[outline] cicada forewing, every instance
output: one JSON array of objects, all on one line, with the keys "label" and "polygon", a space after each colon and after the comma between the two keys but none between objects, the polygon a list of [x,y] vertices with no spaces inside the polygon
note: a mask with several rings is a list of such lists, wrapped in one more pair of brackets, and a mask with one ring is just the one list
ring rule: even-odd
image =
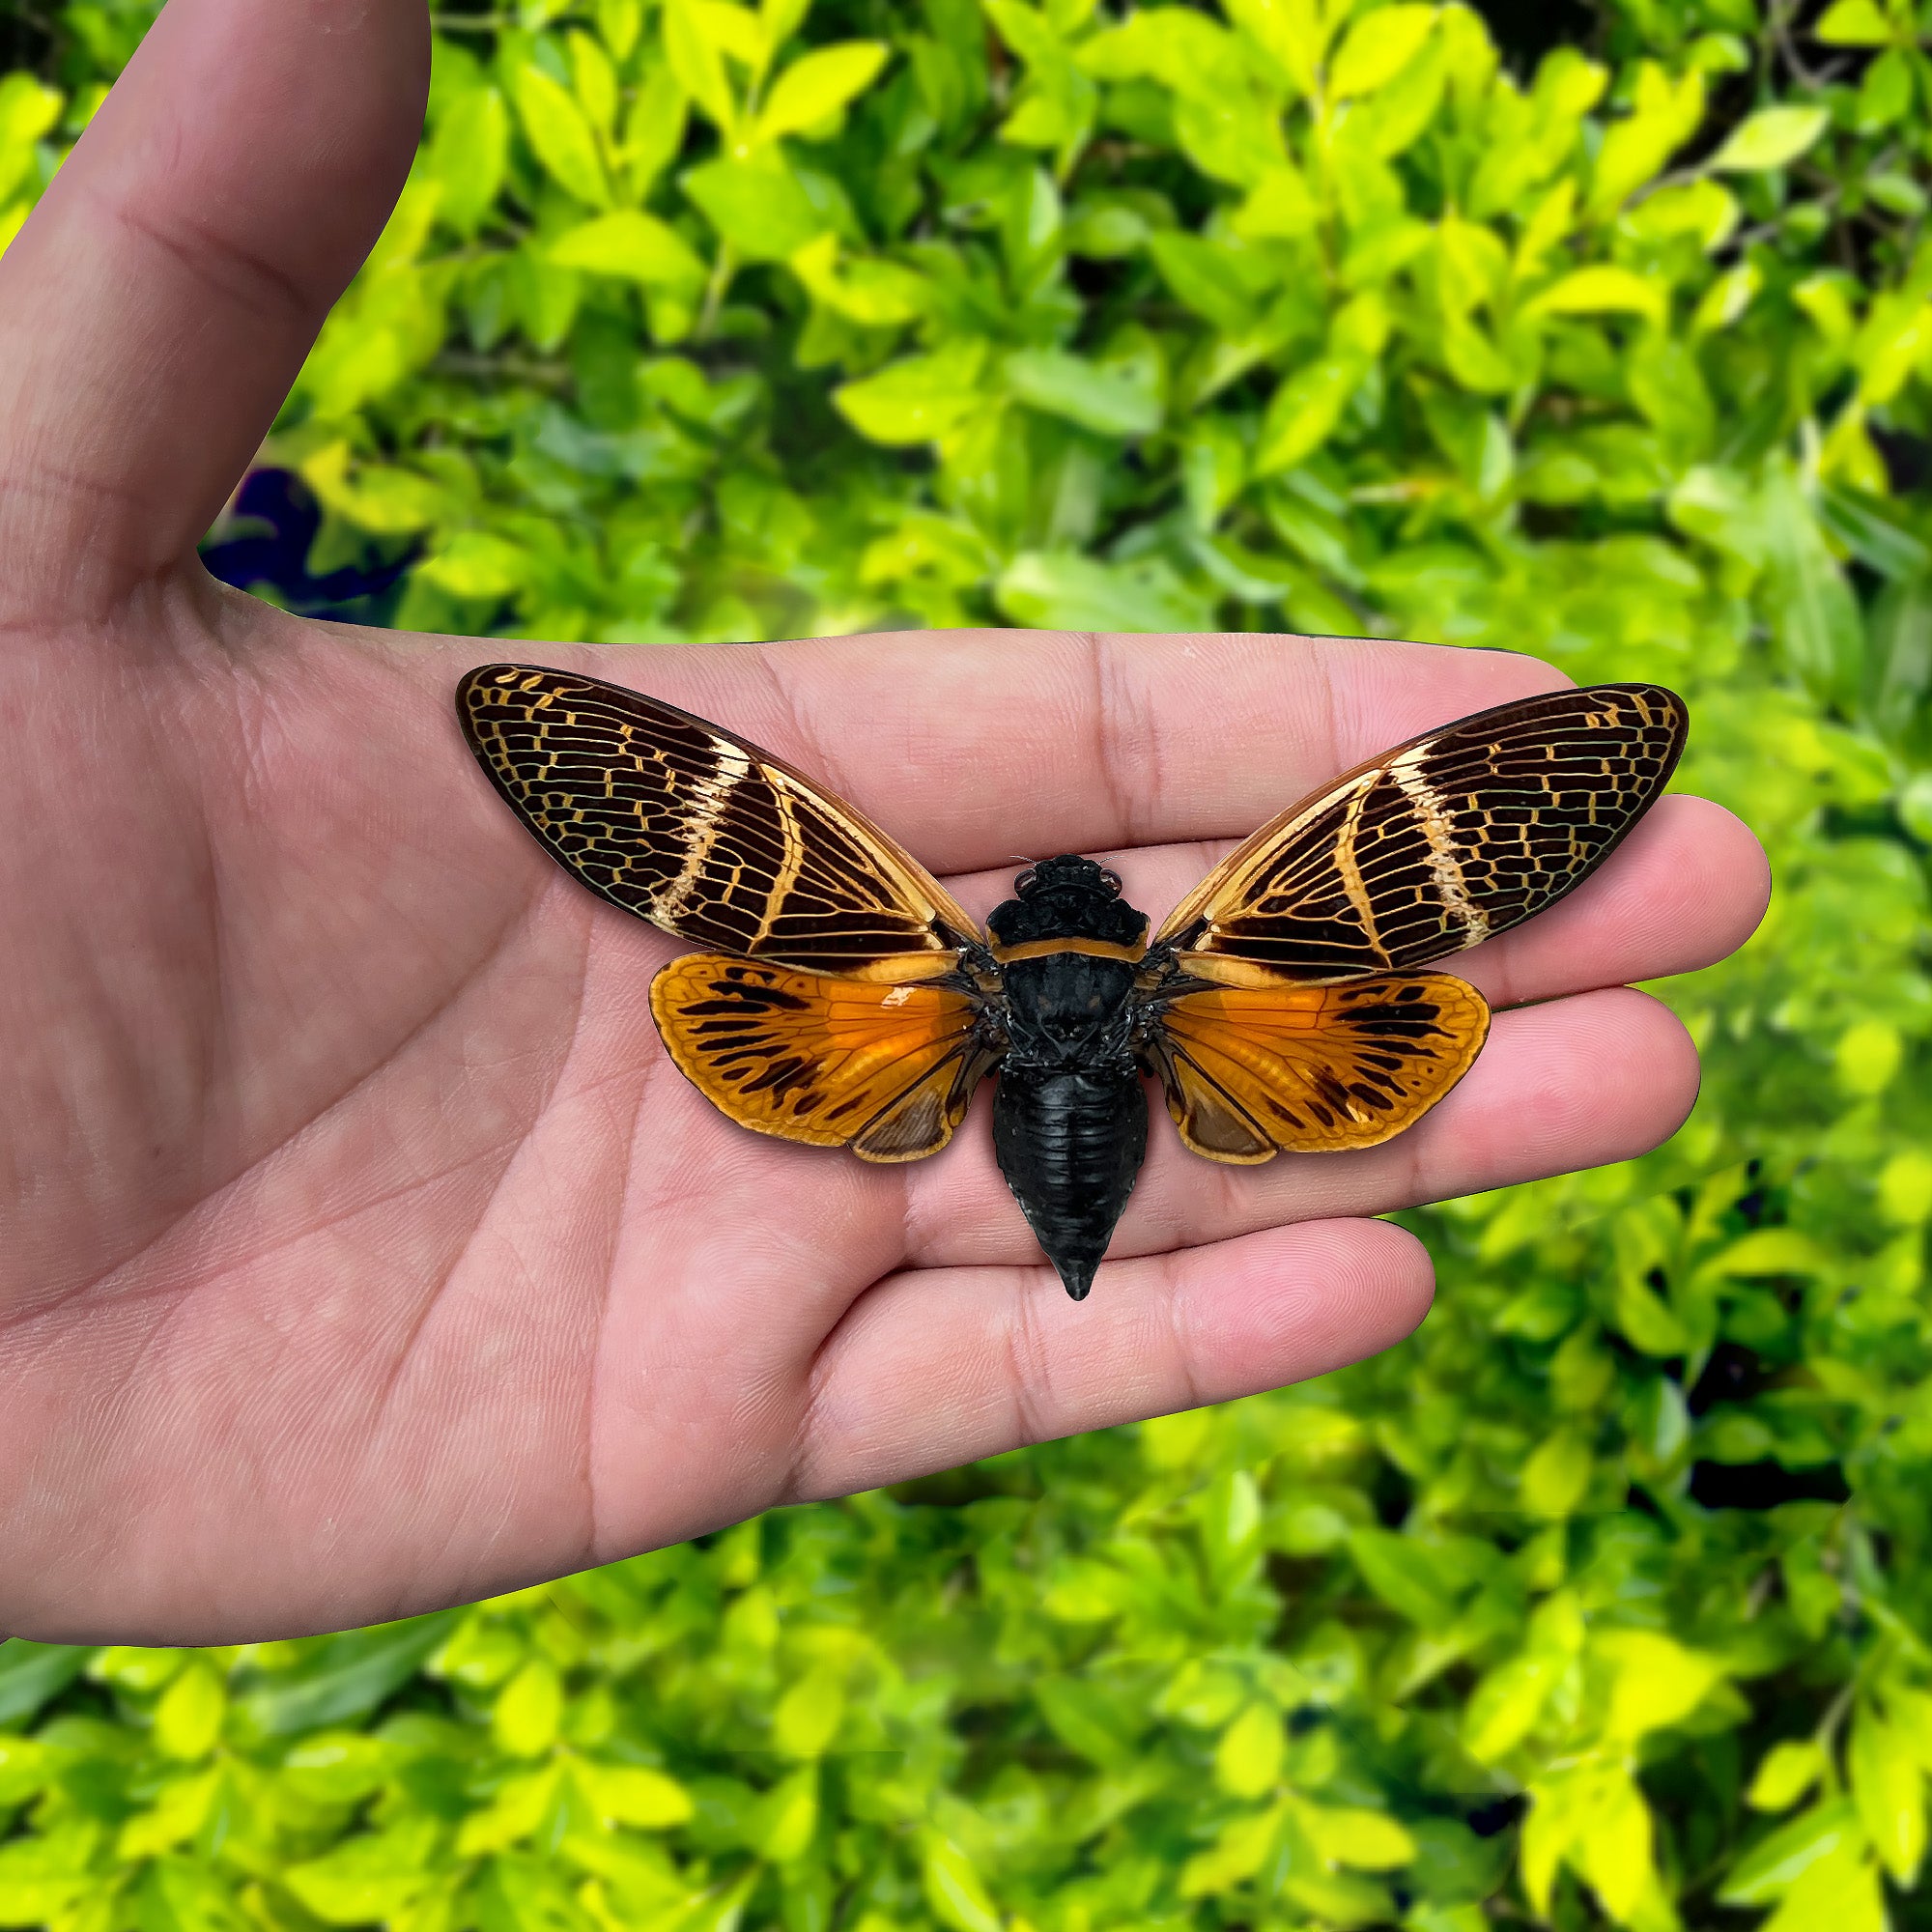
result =
[{"label": "cicada forewing", "polygon": [[673,934],[722,953],[894,983],[940,977],[954,969],[979,929],[948,892],[898,845],[848,806],[757,747],[642,694],[596,679],[536,667],[493,664],[470,672],[458,688],[458,710],[472,749],[505,800],[558,861],[604,898]]}]

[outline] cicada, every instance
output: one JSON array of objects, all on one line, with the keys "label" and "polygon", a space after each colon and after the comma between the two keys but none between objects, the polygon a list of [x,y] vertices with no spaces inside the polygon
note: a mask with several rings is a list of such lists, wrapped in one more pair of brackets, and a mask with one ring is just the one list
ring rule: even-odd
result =
[{"label": "cicada", "polygon": [[1000,1169],[1070,1296],[1085,1297],[1142,1165],[1150,1129],[1144,1072],[1158,1077],[1182,1142],[1200,1155],[1233,1164],[1375,1146],[1413,1124],[1462,1079],[1486,1040],[1490,1009],[1471,984],[1429,966],[1518,924],[1572,891],[1605,859],[1662,792],[1685,742],[1686,707],[1672,691],[1635,682],[1554,691],[1444,724],[1349,772],[1263,826],[1207,876],[1152,934],[1111,870],[1086,856],[1054,856],[1028,867],[983,927],[886,832],[794,768],[727,730],[628,688],[545,668],[494,664],[466,675],[456,700],[468,739],[500,794],[560,865],[611,903],[705,950],[673,960],[653,980],[650,1005],[668,1055],[702,1094],[740,1127],[886,1162],[921,1160],[949,1143],[982,1075],[998,1072],[992,1137]]}]

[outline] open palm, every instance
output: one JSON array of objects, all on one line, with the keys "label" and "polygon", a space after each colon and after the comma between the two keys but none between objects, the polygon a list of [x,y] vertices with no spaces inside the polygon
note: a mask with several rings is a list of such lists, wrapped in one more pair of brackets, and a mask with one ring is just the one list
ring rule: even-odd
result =
[{"label": "open palm", "polygon": [[[516,824],[468,757],[449,704],[460,672],[502,648],[303,623],[210,582],[192,554],[394,195],[414,143],[427,61],[421,0],[175,0],[0,269],[0,1628],[30,1636],[209,1641],[359,1623],[497,1590],[718,1526],[771,1504],[888,1482],[1038,1438],[1285,1383],[1397,1340],[1427,1306],[1429,1262],[1406,1233],[1359,1216],[1640,1151],[1674,1128],[1695,1091],[1695,1055],[1671,1016],[1622,982],[1701,965],[1739,943],[1762,909],[1766,873],[1750,835],[1713,805],[1666,800],[1602,874],[1558,909],[1459,963],[1504,1012],[1475,1071],[1418,1129],[1375,1151],[1222,1170],[1185,1153],[1158,1120],[1149,1163],[1090,1303],[1062,1295],[994,1169],[983,1104],[942,1158],[896,1170],[752,1137],[724,1122],[667,1063],[647,1013],[650,976],[677,948],[572,885]],[[962,634],[650,652],[518,650],[638,685],[758,741],[855,801],[984,912],[1027,855],[1104,854],[1155,922],[1224,847],[1320,780],[1428,725],[1560,681],[1532,661],[1377,642]]]}]

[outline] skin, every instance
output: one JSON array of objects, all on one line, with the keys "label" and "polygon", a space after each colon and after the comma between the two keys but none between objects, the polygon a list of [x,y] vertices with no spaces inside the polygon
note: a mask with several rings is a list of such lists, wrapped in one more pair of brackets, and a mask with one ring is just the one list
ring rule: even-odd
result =
[{"label": "skin", "polygon": [[[896,1170],[749,1136],[725,1123],[667,1063],[647,1015],[646,986],[674,943],[593,900],[540,853],[474,769],[450,712],[457,676],[502,645],[305,624],[210,582],[193,554],[398,190],[420,125],[427,32],[418,0],[175,0],[0,269],[0,1629],[34,1638],[206,1644],[365,1623],[513,1587],[720,1526],[772,1505],[881,1485],[1033,1441],[1294,1381],[1395,1343],[1429,1305],[1428,1256],[1379,1211],[1636,1154],[1673,1131],[1695,1094],[1694,1051],[1666,1009],[1622,984],[1716,961],[1756,924],[1768,886],[1756,841],[1715,805],[1674,797],[1572,899],[1460,964],[1504,1012],[1475,1071],[1420,1127],[1375,1151],[1221,1169],[1183,1152],[1165,1122],[1090,1302],[1067,1302],[992,1166],[986,1101],[941,1158]],[[519,645],[513,653],[628,680],[769,746],[874,815],[983,914],[1022,855],[1100,855],[1157,919],[1235,838],[1334,772],[1434,724],[1562,681],[1532,660],[1383,642],[976,633],[653,651]]]}]

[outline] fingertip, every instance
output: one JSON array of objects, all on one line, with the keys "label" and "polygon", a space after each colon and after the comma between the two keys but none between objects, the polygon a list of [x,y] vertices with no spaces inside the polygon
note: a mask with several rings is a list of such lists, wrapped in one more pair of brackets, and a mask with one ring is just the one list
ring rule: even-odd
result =
[{"label": "fingertip", "polygon": [[1131,1270],[1153,1266],[1167,1272],[1182,1351],[1194,1358],[1192,1402],[1224,1401],[1313,1378],[1405,1341],[1427,1315],[1435,1292],[1434,1264],[1425,1245],[1406,1230],[1386,1221],[1333,1219],[1271,1229],[1172,1255],[1121,1264],[1122,1293],[1134,1293]]},{"label": "fingertip", "polygon": [[1731,888],[1728,894],[1733,919],[1727,952],[1743,945],[1756,932],[1769,907],[1774,882],[1770,857],[1758,836],[1745,820],[1715,800],[1687,796],[1683,803],[1695,808],[1700,817],[1711,869]]},{"label": "fingertip", "polygon": [[[1663,1001],[1633,987],[1612,987],[1518,1010],[1498,1018],[1497,1042],[1505,1050],[1491,1055],[1480,1085],[1473,1080],[1450,1097],[1435,1134],[1450,1134],[1475,1153],[1462,1173],[1490,1173],[1511,1182],[1587,1166],[1607,1165],[1649,1152],[1678,1129],[1696,1098],[1701,1070],[1695,1046],[1684,1024]],[[1431,1200],[1465,1190],[1459,1186],[1426,1194]]]}]

